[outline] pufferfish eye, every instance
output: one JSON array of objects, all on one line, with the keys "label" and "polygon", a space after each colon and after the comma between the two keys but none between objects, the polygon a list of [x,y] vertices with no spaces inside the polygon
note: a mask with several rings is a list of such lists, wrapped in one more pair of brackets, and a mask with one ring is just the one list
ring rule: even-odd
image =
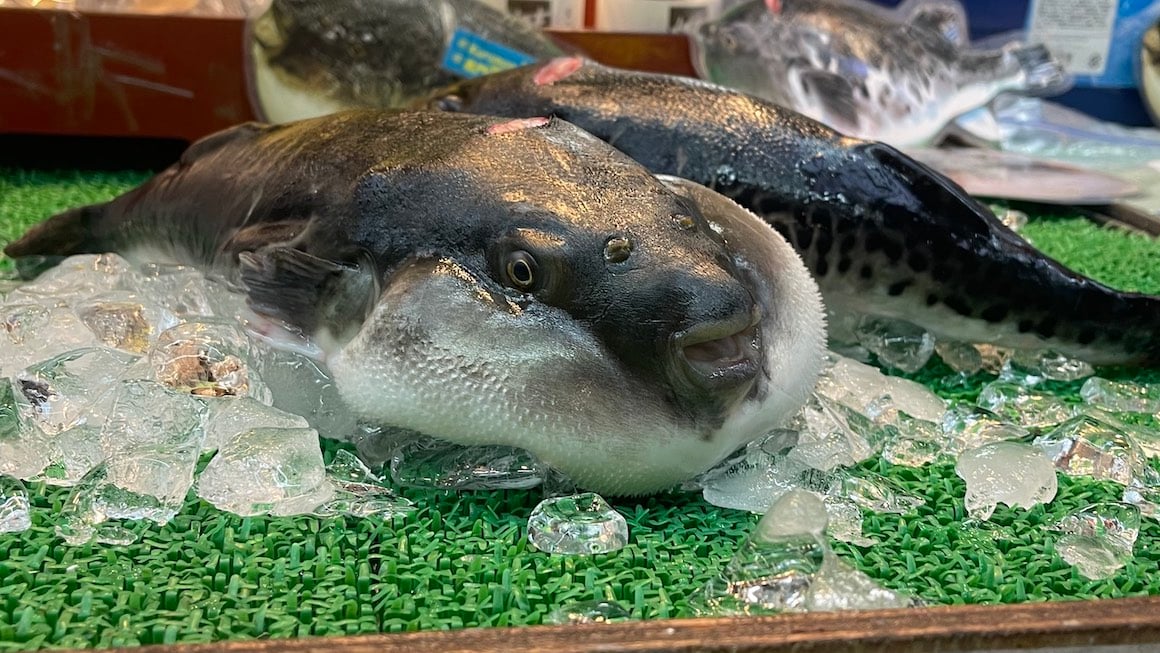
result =
[{"label": "pufferfish eye", "polygon": [[508,253],[505,268],[508,279],[514,287],[526,292],[530,290],[536,285],[538,268],[535,258],[528,251],[519,250]]}]

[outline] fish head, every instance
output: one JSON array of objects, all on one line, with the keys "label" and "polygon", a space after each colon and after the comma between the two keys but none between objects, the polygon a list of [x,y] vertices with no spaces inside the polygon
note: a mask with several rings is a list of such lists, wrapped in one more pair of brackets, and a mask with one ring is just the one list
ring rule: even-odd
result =
[{"label": "fish head", "polygon": [[771,26],[765,19],[769,11],[763,2],[746,2],[714,20],[706,22],[690,34],[689,40],[691,59],[699,77],[727,86],[738,88],[762,88],[769,85],[770,73],[768,68],[775,63],[766,52],[767,33]]},{"label": "fish head", "polygon": [[605,187],[597,191],[614,201],[577,201],[577,206],[530,207],[523,204],[511,207],[522,219],[509,225],[497,225],[496,236],[487,246],[489,279],[520,295],[518,301],[533,301],[558,310],[584,326],[629,375],[649,385],[664,389],[665,398],[691,427],[705,432],[718,428],[722,416],[753,390],[764,362],[759,325],[762,316],[750,285],[741,277],[728,250],[695,208],[663,193],[626,203],[624,194]]},{"label": "fish head", "polygon": [[[702,213],[697,201],[678,195],[630,159],[567,122],[525,119],[491,124],[479,148],[465,147],[455,155],[467,171],[447,194],[464,193],[472,217],[448,232],[459,241],[420,251],[383,276],[382,293],[360,330],[329,362],[344,396],[359,413],[463,444],[499,444],[522,447],[590,489],[615,495],[658,491],[701,472],[767,430],[793,408],[779,384],[792,377],[795,401],[813,384],[817,368],[769,358],[787,338],[814,337],[821,307],[770,299],[770,288]],[[777,255],[800,267],[800,261],[788,248]],[[519,153],[509,157],[494,156],[497,147]],[[812,345],[804,356],[821,356]],[[754,412],[766,417],[753,427]]]}]

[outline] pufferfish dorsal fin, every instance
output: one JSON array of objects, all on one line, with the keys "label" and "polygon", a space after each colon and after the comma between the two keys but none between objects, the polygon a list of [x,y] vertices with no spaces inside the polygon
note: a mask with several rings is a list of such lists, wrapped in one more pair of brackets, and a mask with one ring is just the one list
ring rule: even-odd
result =
[{"label": "pufferfish dorsal fin", "polygon": [[292,246],[278,244],[239,254],[240,279],[244,287],[250,309],[264,318],[271,320],[307,339],[324,338],[339,342],[348,341],[367,317],[379,293],[379,285],[373,264],[368,257],[359,257],[353,262],[342,262],[316,256]]}]

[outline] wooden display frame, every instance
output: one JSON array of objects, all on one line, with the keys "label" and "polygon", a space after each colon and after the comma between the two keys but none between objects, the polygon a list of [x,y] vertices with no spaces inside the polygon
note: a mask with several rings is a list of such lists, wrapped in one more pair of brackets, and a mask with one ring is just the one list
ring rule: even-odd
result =
[{"label": "wooden display frame", "polygon": [[[320,651],[343,653],[486,653],[504,651],[570,653],[585,651],[649,653],[667,651],[758,653],[850,650],[867,652],[1047,650],[1113,652],[1160,650],[1160,597],[990,606],[953,606],[866,612],[820,613],[732,619],[687,619],[570,626],[487,628],[350,637],[259,640],[121,649],[127,653],[302,653]],[[0,7],[0,133],[169,138],[189,141],[254,117],[246,90],[243,47],[244,17],[222,16],[103,13]],[[611,34],[591,32],[551,32],[554,38],[612,66],[693,75],[686,37],[666,34]]]},{"label": "wooden display frame", "polygon": [[[0,2],[0,134],[36,134],[173,138],[189,141],[255,117],[246,89],[244,44],[245,20],[243,15],[158,14],[70,11],[58,9],[4,7]],[[578,31],[549,33],[562,44],[580,50],[600,62],[619,67],[692,75],[687,38],[678,34],[616,34]]]},{"label": "wooden display frame", "polygon": [[864,653],[989,652],[1132,653],[1160,650],[1160,597],[980,606],[945,606],[915,609],[794,614],[771,617],[675,619],[605,624],[484,628],[346,637],[235,641],[200,645],[182,645],[119,649],[111,653],[591,653],[649,653],[672,652],[737,653],[825,653],[841,651]]}]

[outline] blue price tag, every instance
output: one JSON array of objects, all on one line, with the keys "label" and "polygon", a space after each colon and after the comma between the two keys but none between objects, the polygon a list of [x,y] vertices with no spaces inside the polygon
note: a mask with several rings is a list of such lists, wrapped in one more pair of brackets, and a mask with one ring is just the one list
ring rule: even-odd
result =
[{"label": "blue price tag", "polygon": [[462,77],[469,78],[489,74],[524,65],[536,61],[534,57],[492,41],[487,40],[460,27],[454,34],[450,45],[444,55],[442,66],[445,70]]}]

